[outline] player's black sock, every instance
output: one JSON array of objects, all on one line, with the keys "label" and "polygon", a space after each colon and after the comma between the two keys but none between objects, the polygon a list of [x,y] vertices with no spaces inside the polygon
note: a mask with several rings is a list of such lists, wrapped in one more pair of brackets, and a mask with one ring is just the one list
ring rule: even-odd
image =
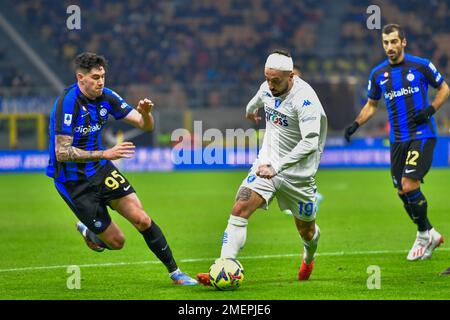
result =
[{"label": "player's black sock", "polygon": [[147,229],[141,232],[148,246],[151,250],[166,267],[170,273],[174,271],[178,268],[170,248],[162,231],[153,220],[151,226]]},{"label": "player's black sock", "polygon": [[[404,204],[404,207],[408,215],[412,221],[416,224],[417,224],[417,222],[413,217],[413,210],[409,203],[408,204],[408,199],[406,195],[407,194],[398,194],[400,198]],[[432,229],[432,226],[430,222],[429,221],[428,217],[426,217],[426,229],[428,230]]]},{"label": "player's black sock", "polygon": [[418,228],[418,231],[426,231],[431,229],[432,227],[427,217],[427,203],[426,199],[420,190],[420,188],[417,189],[404,194],[407,198],[408,204],[411,210],[411,215],[414,220],[417,224]]}]

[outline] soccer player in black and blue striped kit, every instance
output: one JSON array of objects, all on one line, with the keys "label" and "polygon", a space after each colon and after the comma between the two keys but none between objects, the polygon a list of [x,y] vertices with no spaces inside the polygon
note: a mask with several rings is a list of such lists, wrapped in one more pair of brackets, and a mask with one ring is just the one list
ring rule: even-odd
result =
[{"label": "soccer player in black and blue striped kit", "polygon": [[154,104],[148,99],[140,100],[136,109],[130,106],[115,92],[104,87],[107,62],[105,57],[86,52],[77,56],[75,60],[77,83],[65,89],[61,96],[56,100],[50,118],[49,163],[46,174],[53,179],[58,192],[80,221],[76,225],[90,249],[100,252],[106,249],[117,250],[123,247],[125,239],[117,224],[111,220],[107,207],[108,206],[122,215],[141,233],[148,247],[165,265],[173,282],[182,285],[196,285],[197,281],[180,271],[164,235],[156,223],[148,216],[130,183],[111,161],[123,158],[131,158],[134,154],[135,146],[130,142],[120,143],[109,149],[103,149],[101,141],[101,132],[110,115],[117,120],[122,120],[145,131],[151,131],[155,125],[151,111]]},{"label": "soccer player in black and blue striped kit", "polygon": [[[384,96],[388,113],[390,125],[391,161],[391,173],[394,185],[398,190],[398,194],[408,214],[418,229],[416,239],[406,258],[411,261],[431,258],[434,249],[443,242],[443,237],[432,226],[427,216],[427,201],[420,188],[421,182],[431,166],[437,137],[437,129],[433,115],[443,104],[449,96],[449,87],[434,65],[426,59],[405,54],[406,40],[404,31],[399,25],[389,24],[383,27],[382,33],[383,47],[388,58],[372,70],[368,85],[368,100],[353,124],[346,129],[345,138],[350,142],[350,137],[358,128],[369,120],[376,112],[379,99]],[[428,101],[428,85],[437,89],[437,93],[431,105]]]}]

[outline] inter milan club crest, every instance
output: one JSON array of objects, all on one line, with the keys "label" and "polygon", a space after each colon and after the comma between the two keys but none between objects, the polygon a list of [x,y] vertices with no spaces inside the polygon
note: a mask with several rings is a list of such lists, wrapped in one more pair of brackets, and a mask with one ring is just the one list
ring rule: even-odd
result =
[{"label": "inter milan club crest", "polygon": [[281,100],[279,99],[275,99],[275,105],[274,103],[275,109],[279,108],[279,107],[281,104]]},{"label": "inter milan club crest", "polygon": [[108,112],[106,108],[101,108],[100,110],[100,114],[103,118],[104,117],[106,116]]}]

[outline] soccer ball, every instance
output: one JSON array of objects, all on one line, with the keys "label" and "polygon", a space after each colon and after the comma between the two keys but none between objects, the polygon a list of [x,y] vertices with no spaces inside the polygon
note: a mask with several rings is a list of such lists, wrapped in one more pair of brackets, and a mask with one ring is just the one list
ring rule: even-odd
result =
[{"label": "soccer ball", "polygon": [[242,265],[238,260],[230,258],[218,258],[215,262],[210,268],[209,272],[209,276],[210,280],[212,286],[219,290],[227,291],[237,289],[241,284],[244,278],[244,269]]}]

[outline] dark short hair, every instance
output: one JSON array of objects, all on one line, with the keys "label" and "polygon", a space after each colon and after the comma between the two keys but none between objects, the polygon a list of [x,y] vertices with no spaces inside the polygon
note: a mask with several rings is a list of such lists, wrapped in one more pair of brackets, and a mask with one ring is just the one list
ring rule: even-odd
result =
[{"label": "dark short hair", "polygon": [[393,32],[397,31],[400,39],[403,40],[405,39],[405,33],[403,29],[400,25],[396,24],[388,24],[384,26],[382,30],[382,34],[389,34]]},{"label": "dark short hair", "polygon": [[80,70],[87,73],[88,72],[93,68],[98,68],[103,67],[105,70],[107,66],[107,61],[105,57],[94,53],[88,52],[84,52],[76,56],[74,63],[76,72]]},{"label": "dark short hair", "polygon": [[282,50],[275,50],[270,54],[279,54],[289,57],[291,57],[290,53],[288,51]]}]

